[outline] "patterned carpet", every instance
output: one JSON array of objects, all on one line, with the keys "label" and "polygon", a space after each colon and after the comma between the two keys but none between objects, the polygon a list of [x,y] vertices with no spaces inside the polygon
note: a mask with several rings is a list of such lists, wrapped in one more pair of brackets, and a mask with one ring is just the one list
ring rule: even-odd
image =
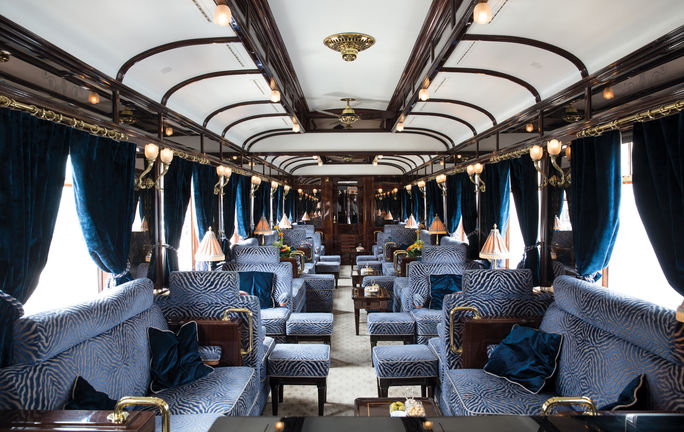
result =
[{"label": "patterned carpet", "polygon": [[[359,337],[355,335],[353,305],[351,294],[350,266],[342,266],[338,289],[335,293],[334,302],[334,331],[332,339],[332,352],[331,367],[327,383],[327,402],[325,406],[325,415],[342,416],[354,416],[354,399],[361,397],[377,397],[376,376],[370,360],[370,344],[365,320],[366,316],[365,311],[361,312]],[[279,404],[279,416],[311,416],[317,414],[317,391],[315,386],[284,386],[284,401]],[[398,396],[403,397],[407,395],[420,396],[420,386],[408,387],[389,387],[389,397]],[[269,398],[263,414],[271,416],[271,402]]]}]

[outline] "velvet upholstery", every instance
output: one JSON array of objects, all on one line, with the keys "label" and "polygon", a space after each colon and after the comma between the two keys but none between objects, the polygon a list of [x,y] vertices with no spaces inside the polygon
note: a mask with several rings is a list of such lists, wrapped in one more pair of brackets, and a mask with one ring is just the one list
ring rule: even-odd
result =
[{"label": "velvet upholstery", "polygon": [[647,233],[662,269],[670,285],[680,294],[684,295],[684,228],[681,223],[684,210],[684,114],[680,113],[660,119],[633,125],[633,185],[636,204]]},{"label": "velvet upholstery", "polygon": [[446,184],[447,186],[447,202],[446,215],[447,215],[445,223],[449,233],[454,233],[458,228],[461,218],[461,196],[464,185],[463,180],[468,181],[467,178],[463,178],[463,176],[458,174],[448,175]]},{"label": "velvet upholstery", "polygon": [[608,265],[619,227],[619,212],[622,182],[621,163],[621,143],[619,131],[611,131],[597,137],[589,137],[577,139],[572,142],[572,150],[571,169],[572,181],[570,189],[573,202],[582,204],[571,206],[570,211],[573,228],[573,244],[576,266],[581,276],[590,276],[600,271]]},{"label": "velvet upholstery", "polygon": [[429,276],[430,284],[430,309],[441,310],[444,296],[450,294],[461,291],[462,283],[462,275],[452,274],[433,274]]},{"label": "velvet upholstery", "polygon": [[293,335],[301,336],[316,335],[323,335],[332,336],[334,325],[333,313],[314,313],[308,312],[306,313],[295,313],[291,314],[286,323],[286,332],[288,336]]},{"label": "velvet upholstery", "polygon": [[[215,166],[197,163],[193,163],[192,181],[193,183],[193,196],[197,221],[198,237],[201,242],[210,226],[217,235],[220,228],[214,223],[214,216],[218,210],[218,196],[214,194],[214,187],[218,182],[218,177]],[[227,187],[224,185],[224,194]],[[232,229],[228,232],[232,235]]]},{"label": "velvet upholstery", "polygon": [[330,366],[330,346],[325,344],[277,344],[268,359],[269,376],[278,377],[327,377]]},{"label": "velvet upholstery", "polygon": [[500,233],[505,233],[508,225],[510,201],[511,184],[509,175],[510,169],[510,161],[505,160],[494,164],[486,164],[482,175],[485,181],[486,187],[486,192],[480,195],[482,202],[482,213],[481,230],[482,242],[486,239],[495,223]]},{"label": "velvet upholstery", "polygon": [[251,186],[250,177],[235,173],[230,177],[235,177],[236,185],[236,203],[235,205],[237,209],[237,224],[238,234],[242,237],[247,237],[250,231],[249,222],[250,224],[250,190]]},{"label": "velvet upholstery", "polygon": [[476,194],[474,191],[474,186],[470,181],[466,173],[461,173],[456,176],[462,176],[462,182],[463,186],[461,198],[462,224],[464,232],[468,240],[468,258],[473,259],[477,259],[480,251],[478,238],[476,230],[477,229],[478,215]]},{"label": "velvet upholstery", "polygon": [[430,226],[434,220],[435,216],[439,216],[440,220],[444,218],[444,213],[442,191],[434,179],[426,182],[427,206],[427,221],[426,228]]},{"label": "velvet upholstery", "polygon": [[273,295],[273,273],[254,271],[239,271],[240,283],[240,290],[258,298],[262,309],[278,307]]},{"label": "velvet upholstery", "polygon": [[79,375],[75,381],[71,392],[70,399],[64,407],[65,410],[114,410],[117,401],[108,397],[106,393],[95,390],[91,384],[81,377]]},{"label": "velvet upholstery", "polygon": [[163,180],[164,186],[163,202],[164,210],[164,225],[166,242],[169,244],[170,248],[165,248],[166,254],[164,277],[164,286],[168,286],[168,278],[170,273],[179,269],[178,264],[178,249],[180,245],[180,241],[187,208],[189,203],[191,188],[191,179],[193,167],[193,163],[179,157],[175,157],[172,161],[168,171]]},{"label": "velvet upholstery", "polygon": [[523,268],[529,268],[532,272],[534,284],[538,285],[540,280],[539,257],[539,251],[536,245],[538,236],[539,215],[538,175],[529,155],[525,154],[519,158],[510,160],[510,184],[521,232],[525,247],[523,258]]},{"label": "velvet upholstery", "polygon": [[373,348],[373,362],[377,376],[381,378],[433,377],[438,377],[438,359],[426,345],[416,344],[410,345],[387,345],[377,346]]},{"label": "velvet upholstery", "polygon": [[224,188],[223,205],[223,219],[224,225],[223,230],[226,236],[226,237],[222,242],[222,248],[228,262],[230,253],[230,244],[229,239],[236,230],[237,225],[236,216],[237,189],[239,181],[240,175],[236,173],[231,175],[228,182]]}]

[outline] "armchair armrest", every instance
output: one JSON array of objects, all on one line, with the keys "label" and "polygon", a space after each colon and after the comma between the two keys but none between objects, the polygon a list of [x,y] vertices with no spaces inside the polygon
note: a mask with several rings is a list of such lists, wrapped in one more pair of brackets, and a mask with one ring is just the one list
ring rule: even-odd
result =
[{"label": "armchair armrest", "polygon": [[[205,346],[219,346],[221,349],[221,356],[218,362],[217,366],[242,366],[242,361],[240,343],[240,330],[242,322],[242,318],[227,318],[222,320],[214,319],[199,319],[169,320],[168,323],[169,328],[175,331],[183,324],[188,321],[196,321],[198,329],[198,340],[200,345]],[[250,314],[250,325],[251,323],[251,312]]]},{"label": "armchair armrest", "polygon": [[298,274],[302,274],[304,270],[306,257],[304,252],[300,250],[296,250],[291,252],[291,257],[295,257],[299,263]]},{"label": "armchair armrest", "polygon": [[117,402],[112,413],[107,416],[107,420],[111,423],[119,425],[125,424],[129,416],[129,412],[123,410],[125,407],[131,405],[138,405],[155,406],[160,410],[161,416],[162,432],[170,432],[170,408],[166,401],[160,398],[156,397],[125,396],[120,399]]},{"label": "armchair armrest", "polygon": [[560,405],[581,405],[586,407],[587,409],[583,414],[593,416],[599,414],[595,404],[589,397],[583,396],[578,397],[550,397],[542,406],[542,415],[550,415],[553,407]]},{"label": "armchair armrest", "polygon": [[407,256],[408,254],[407,250],[403,250],[399,249],[401,250],[395,250],[393,254],[393,259],[394,269],[397,274],[401,273],[401,268],[399,261],[399,257],[402,256]]},{"label": "armchair armrest", "polygon": [[393,247],[397,247],[396,243],[392,241],[389,241],[384,243],[383,252],[385,260],[385,261],[389,262],[392,261],[392,257],[391,248]]},{"label": "armchair armrest", "polygon": [[463,351],[462,347],[456,347],[454,338],[455,316],[457,312],[462,311],[469,311],[474,313],[474,319],[480,319],[482,318],[481,314],[477,308],[470,306],[457,306],[450,310],[450,327],[449,331],[450,339],[450,347],[451,351],[455,353],[460,355]]},{"label": "armchair armrest", "polygon": [[221,320],[226,321],[230,319],[230,313],[245,313],[248,318],[248,326],[249,342],[247,351],[241,348],[241,355],[245,355],[249,354],[253,351],[254,347],[253,332],[253,314],[250,309],[244,308],[229,308],[224,311]]}]

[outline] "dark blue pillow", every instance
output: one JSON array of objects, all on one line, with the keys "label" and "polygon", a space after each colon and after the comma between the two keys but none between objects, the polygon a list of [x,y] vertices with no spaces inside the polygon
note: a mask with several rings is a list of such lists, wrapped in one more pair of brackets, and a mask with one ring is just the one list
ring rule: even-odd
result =
[{"label": "dark blue pillow", "polygon": [[267,272],[250,271],[248,272],[239,272],[240,282],[240,290],[255,296],[259,299],[261,309],[278,307],[273,296],[272,281],[273,283],[273,273]]},{"label": "dark blue pillow", "polygon": [[202,362],[199,352],[197,325],[196,321],[190,321],[181,326],[176,335],[171,330],[160,330],[152,327],[148,328],[148,336],[151,353],[151,359],[150,363],[151,375],[150,392],[157,393],[167,388],[171,388],[192,382],[211,373],[213,369]]},{"label": "dark blue pillow", "polygon": [[645,375],[643,373],[630,381],[625,387],[618,397],[617,401],[603,406],[598,409],[601,411],[615,411],[629,408],[631,411],[645,409],[644,407],[638,407],[639,403],[645,399],[646,395],[644,394],[646,386],[644,384]]},{"label": "dark blue pillow", "polygon": [[89,382],[80,376],[75,379],[70,399],[63,408],[66,410],[113,410],[117,401],[109,398],[107,394],[103,392],[96,391]]},{"label": "dark blue pillow", "polygon": [[442,310],[443,299],[447,294],[451,294],[455,292],[460,292],[462,288],[462,275],[452,274],[442,274],[438,275],[430,275],[430,294],[431,300],[429,309]]},{"label": "dark blue pillow", "polygon": [[498,377],[504,378],[523,387],[530,392],[536,394],[541,390],[545,383],[555,372],[563,338],[560,334],[547,333],[542,331],[518,325],[514,325],[511,331],[492,353],[484,368],[485,372]]}]

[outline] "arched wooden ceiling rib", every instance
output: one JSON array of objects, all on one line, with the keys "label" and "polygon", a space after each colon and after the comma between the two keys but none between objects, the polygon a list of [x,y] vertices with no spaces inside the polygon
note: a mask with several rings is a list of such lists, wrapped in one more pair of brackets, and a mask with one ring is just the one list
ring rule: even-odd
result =
[{"label": "arched wooden ceiling rib", "polygon": [[161,100],[161,105],[166,105],[172,94],[184,87],[193,83],[204,80],[218,77],[244,75],[261,75],[262,71],[258,69],[241,69],[237,70],[228,70],[211,72],[189,78],[175,85],[165,93]]},{"label": "arched wooden ceiling rib", "polygon": [[216,37],[191,39],[176,41],[164,44],[158,46],[144,51],[132,57],[123,64],[117,73],[117,80],[122,82],[125,75],[132,66],[145,59],[154,55],[170,50],[183,47],[223,43],[237,43],[241,40],[235,36],[231,37]]},{"label": "arched wooden ceiling rib", "polygon": [[412,112],[408,115],[419,116],[430,116],[439,117],[458,122],[464,125],[470,129],[473,134],[473,136],[477,135],[476,129],[468,122],[458,117],[443,113],[429,112]]},{"label": "arched wooden ceiling rib", "polygon": [[404,164],[407,166],[409,171],[416,167],[418,165],[414,163],[414,162],[407,158],[403,158],[399,156],[383,156],[383,157],[379,162],[383,160],[395,161],[396,162]]},{"label": "arched wooden ceiling rib", "polygon": [[289,117],[289,113],[269,113],[267,114],[261,114],[249,116],[239,119],[228,125],[222,132],[222,137],[226,137],[225,136],[228,130],[237,125],[246,121],[250,121],[252,120],[264,118],[283,117]]},{"label": "arched wooden ceiling rib", "polygon": [[508,80],[525,88],[533,95],[537,103],[541,101],[541,96],[534,86],[527,82],[517,77],[498,71],[488,69],[476,68],[454,67],[443,67],[438,69],[439,72],[448,73],[478,74],[491,76]]},{"label": "arched wooden ceiling rib", "polygon": [[203,122],[203,126],[206,127],[211,119],[215,116],[222,112],[227,111],[231,109],[243,106],[265,104],[275,104],[269,100],[255,100],[251,101],[240,102],[232,104],[219,108],[208,115]]},{"label": "arched wooden ceiling rib", "polygon": [[284,170],[283,166],[287,163],[298,158],[300,158],[303,156],[290,156],[292,157],[287,157],[282,161],[278,164],[279,168]]},{"label": "arched wooden ceiling rib", "polygon": [[[383,162],[383,160],[378,161],[378,165],[384,165],[391,166],[400,170],[402,174],[406,174],[406,170],[401,166],[393,163],[387,162]],[[290,172],[290,174],[293,174],[298,170],[305,167],[318,165],[317,164],[317,162],[307,162],[297,166],[293,168]]]},{"label": "arched wooden ceiling rib", "polygon": [[[287,160],[289,161],[289,162],[281,164],[280,166],[283,170],[287,171],[287,168],[298,162],[302,162],[306,160],[312,161],[311,160],[313,159],[311,157],[305,156],[295,156]],[[317,162],[313,163],[317,165]]]},{"label": "arched wooden ceiling rib", "polygon": [[[290,129],[284,129],[284,130],[280,132],[276,132],[271,134],[262,136],[258,138],[257,138],[252,142],[245,148],[246,151],[250,151],[252,147],[260,141],[271,137],[286,135],[295,134],[299,132],[295,132]],[[273,132],[277,130],[275,130],[271,130],[267,132]]]},{"label": "arched wooden ceiling rib", "polygon": [[414,160],[407,156],[397,155],[393,154],[391,155],[383,155],[383,159],[386,158],[395,159],[393,160],[399,159],[404,161],[408,161],[409,165],[417,166],[416,162]]},{"label": "arched wooden ceiling rib", "polygon": [[[276,129],[271,129],[264,131],[259,132],[247,138],[243,143],[243,148],[253,139],[272,132],[282,132],[291,131],[291,128],[280,128]],[[247,150],[252,146],[250,146],[246,148]]]},{"label": "arched wooden ceiling rib", "polygon": [[492,121],[493,125],[497,124],[495,117],[487,110],[477,105],[468,102],[457,100],[447,99],[431,98],[421,103],[446,103],[464,106],[474,109],[482,113],[488,117]]},{"label": "arched wooden ceiling rib", "polygon": [[425,128],[409,127],[405,127],[402,133],[409,131],[407,132],[415,131],[420,132],[433,133],[442,137],[447,140],[448,140],[452,147],[455,145],[452,139],[447,135],[439,131],[438,131],[431,129]]},{"label": "arched wooden ceiling rib", "polygon": [[443,145],[444,145],[445,149],[449,150],[450,148],[448,143],[442,139],[434,135],[425,132],[408,130],[410,128],[405,128],[404,131],[403,131],[399,133],[414,134],[426,136],[427,136],[434,139],[438,141]]},{"label": "arched wooden ceiling rib", "polygon": [[588,76],[587,68],[579,58],[570,52],[559,47],[539,40],[515,36],[499,35],[473,34],[466,34],[460,39],[463,41],[477,41],[494,42],[513,43],[531,46],[553,53],[564,58],[572,63],[577,68],[580,73],[582,78]]}]

